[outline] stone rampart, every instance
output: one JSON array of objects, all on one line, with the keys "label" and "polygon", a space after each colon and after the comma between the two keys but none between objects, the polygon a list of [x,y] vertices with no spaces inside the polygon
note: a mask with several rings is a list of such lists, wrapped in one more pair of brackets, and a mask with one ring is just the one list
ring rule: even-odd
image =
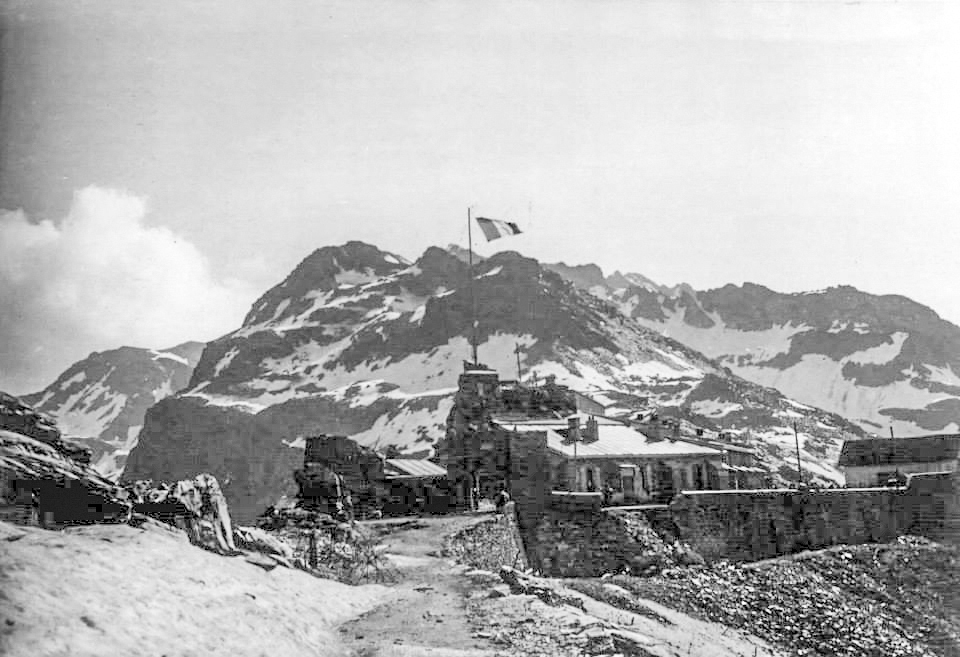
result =
[{"label": "stone rampart", "polygon": [[854,544],[890,540],[898,535],[912,533],[938,540],[953,540],[960,536],[960,509],[958,505],[958,474],[947,472],[911,475],[905,486],[888,488],[739,490],[735,491],[690,491],[679,494],[670,507],[673,518],[681,533],[681,538],[707,559],[755,560],[837,544]]},{"label": "stone rampart", "polygon": [[602,495],[598,493],[553,492],[538,517],[536,525],[523,533],[531,565],[545,575],[559,577],[596,577],[605,573],[626,572],[642,573],[676,565],[696,562],[699,558],[681,544],[665,542],[651,526],[651,518],[642,511],[623,511],[602,508]]}]

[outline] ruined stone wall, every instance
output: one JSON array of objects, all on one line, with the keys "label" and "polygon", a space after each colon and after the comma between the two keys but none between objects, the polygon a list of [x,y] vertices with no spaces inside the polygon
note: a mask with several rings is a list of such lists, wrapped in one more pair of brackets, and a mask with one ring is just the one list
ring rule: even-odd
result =
[{"label": "ruined stone wall", "polygon": [[550,488],[549,479],[549,466],[546,447],[547,442],[546,433],[532,432],[511,434],[509,444],[509,457],[507,467],[510,493],[516,505],[516,517],[531,566],[540,570],[537,554],[538,537],[535,529],[547,508]]},{"label": "ruined stone wall", "polygon": [[[531,564],[544,575],[558,577],[596,577],[607,573],[630,572],[640,574],[651,570],[656,571],[673,565],[697,562],[699,558],[684,546],[666,542],[653,527],[657,522],[642,511],[626,512],[601,508],[602,495],[598,493],[566,493],[554,492],[533,529],[524,536]],[[529,540],[529,533],[533,533],[534,541]]]},{"label": "ruined stone wall", "polygon": [[607,517],[601,514],[602,495],[598,493],[555,493],[551,496],[550,504],[542,509],[534,525],[524,533],[531,560],[539,571],[548,576],[598,576],[604,572],[603,564],[613,559],[615,551],[615,541],[606,540],[611,532],[611,527],[606,526]]},{"label": "ruined stone wall", "polygon": [[707,559],[755,560],[837,544],[855,544],[889,540],[901,534],[912,533],[940,540],[956,538],[960,532],[957,476],[952,473],[933,473],[911,476],[903,488],[723,491],[684,492],[671,503],[671,512],[683,539]]},{"label": "ruined stone wall", "polygon": [[502,565],[523,570],[529,566],[516,519],[515,505],[511,502],[507,504],[502,514],[491,515],[445,539],[443,551],[444,555],[452,557],[458,562],[476,568],[497,572]]}]

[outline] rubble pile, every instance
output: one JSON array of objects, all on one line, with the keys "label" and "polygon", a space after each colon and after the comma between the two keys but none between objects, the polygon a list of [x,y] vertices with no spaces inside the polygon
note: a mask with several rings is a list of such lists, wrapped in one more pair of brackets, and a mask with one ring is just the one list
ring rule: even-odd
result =
[{"label": "rubble pile", "polygon": [[[506,583],[492,587],[487,595],[472,595],[467,601],[467,608],[475,628],[474,637],[487,639],[498,648],[497,654],[509,654],[515,657],[541,657],[599,655],[619,655],[635,657],[652,657],[655,653],[649,650],[657,643],[648,636],[586,612],[585,597],[567,588],[568,582],[563,583],[530,575],[508,567],[503,567],[499,569],[499,579]],[[465,573],[476,585],[489,586],[496,576],[486,570],[472,570]],[[628,592],[623,591],[624,597],[631,597]]]},{"label": "rubble pile", "polygon": [[520,595],[534,595],[550,606],[567,605],[583,610],[583,603],[580,598],[563,593],[560,587],[552,586],[539,578],[532,577],[508,566],[502,566],[499,571],[500,578],[510,587],[511,594]]},{"label": "rubble pile", "polygon": [[664,624],[672,624],[670,620],[659,614],[641,602],[631,593],[618,585],[599,579],[571,579],[564,582],[565,586],[573,590],[616,608],[635,614],[645,616]]},{"label": "rubble pile", "polygon": [[608,580],[635,594],[697,616],[747,631],[798,655],[876,656],[955,655],[960,649],[960,595],[951,588],[960,573],[960,550],[913,537],[902,537],[893,543],[878,545],[844,546],[751,564],[718,563],[704,569],[670,569],[653,578],[618,576]]},{"label": "rubble pile", "polygon": [[666,569],[681,566],[703,565],[705,561],[696,551],[686,544],[672,537],[666,539],[655,530],[651,526],[641,514],[623,513],[612,517],[620,525],[621,531],[630,539],[631,556],[626,570],[629,574],[639,576],[652,576]]},{"label": "rubble pile", "polygon": [[234,541],[238,548],[268,555],[282,565],[293,568],[294,549],[287,541],[256,527],[234,527]]},{"label": "rubble pile", "polygon": [[191,480],[182,480],[174,483],[143,480],[129,483],[124,487],[135,514],[157,519],[185,530],[192,543],[221,554],[238,554],[234,543],[232,526],[226,500],[215,477],[204,472]]},{"label": "rubble pile", "polygon": [[502,516],[491,516],[450,536],[445,537],[442,554],[460,563],[476,568],[495,571],[502,565],[516,567],[525,565],[523,555]]},{"label": "rubble pile", "polygon": [[370,534],[351,521],[338,520],[317,508],[307,508],[298,500],[283,498],[269,508],[257,518],[257,535],[269,537],[290,548],[290,554],[279,555],[289,560],[294,567],[304,570],[316,576],[351,584],[390,581],[394,575],[377,549],[379,542],[378,537]]}]

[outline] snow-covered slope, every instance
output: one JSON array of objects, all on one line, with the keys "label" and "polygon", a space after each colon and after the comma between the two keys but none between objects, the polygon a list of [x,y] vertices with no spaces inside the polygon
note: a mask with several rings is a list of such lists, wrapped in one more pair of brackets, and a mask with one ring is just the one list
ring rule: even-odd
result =
[{"label": "snow-covered slope", "polygon": [[203,343],[190,342],[160,351],[140,348],[126,347],[103,352],[96,352],[72,365],[44,390],[24,397],[24,401],[54,418],[63,434],[93,450],[93,467],[108,478],[117,479],[122,472],[127,456],[136,443],[146,409],[186,385],[203,348]]},{"label": "snow-covered slope", "polygon": [[934,311],[899,295],[870,295],[847,286],[800,294],[782,294],[751,283],[698,292],[685,285],[669,290],[654,284],[630,285],[620,273],[605,278],[598,267],[588,282],[576,274],[588,266],[573,268],[562,264],[549,266],[582,288],[617,305],[622,312],[645,326],[699,350],[750,381],[775,388],[792,398],[845,416],[869,432],[886,434],[890,427],[900,436],[960,431],[960,327],[941,319]]},{"label": "snow-covered slope", "polygon": [[[158,403],[147,414],[139,443],[129,458],[124,477],[171,479],[207,470],[219,478],[236,514],[248,518],[293,486],[290,471],[299,465],[303,435],[341,432],[375,448],[395,447],[405,454],[430,455],[441,436],[464,360],[470,357],[471,298],[466,265],[455,254],[431,247],[414,264],[359,241],[341,246],[321,248],[308,257],[281,283],[256,300],[242,327],[208,344],[186,389]],[[744,381],[701,354],[622,315],[617,307],[582,291],[531,259],[506,251],[475,265],[480,360],[507,378],[515,376],[518,349],[524,378],[554,375],[561,382],[607,400],[616,411],[657,407],[712,429],[747,429],[755,442],[770,437],[772,448],[763,452],[771,471],[779,472],[793,460],[779,455],[779,441],[795,416],[815,417],[805,455],[827,477],[838,477],[832,468],[844,430],[853,430],[840,418],[789,402],[779,394]]]},{"label": "snow-covered slope", "polygon": [[296,569],[278,568],[268,572],[242,559],[223,557],[190,545],[184,533],[153,521],[138,528],[123,524],[105,524],[75,527],[58,532],[0,522],[0,562],[3,574],[0,614],[5,620],[0,637],[0,654],[10,657],[201,655],[306,655],[328,657],[346,654],[334,628],[339,624],[393,598],[392,590],[379,585],[352,586],[314,577]]}]

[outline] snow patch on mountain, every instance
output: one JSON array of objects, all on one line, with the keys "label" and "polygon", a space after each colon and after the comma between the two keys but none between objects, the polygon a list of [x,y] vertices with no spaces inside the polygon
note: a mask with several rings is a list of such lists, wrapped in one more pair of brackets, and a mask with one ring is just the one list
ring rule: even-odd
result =
[{"label": "snow patch on mountain", "polygon": [[639,323],[687,345],[691,345],[711,358],[724,358],[734,354],[744,356],[748,362],[754,363],[767,361],[790,350],[792,338],[796,335],[808,331],[811,327],[804,324],[795,325],[790,323],[756,331],[745,331],[728,328],[716,313],[706,313],[715,324],[707,329],[685,323],[684,313],[680,308],[672,311],[665,310],[667,321],[656,321],[640,317],[636,318]]},{"label": "snow patch on mountain", "polygon": [[854,353],[842,359],[841,362],[847,362],[861,364],[884,364],[890,362],[900,354],[904,343],[910,334],[903,332],[896,332],[891,337],[891,344],[884,344]]},{"label": "snow patch on mountain", "polygon": [[378,280],[379,276],[373,272],[369,267],[359,271],[355,270],[344,270],[334,275],[336,281],[339,286],[356,286],[372,282]]},{"label": "snow patch on mountain", "polygon": [[206,405],[237,409],[250,414],[255,414],[267,408],[269,404],[261,403],[248,399],[244,399],[223,395],[213,394],[202,392],[198,388],[182,392],[179,396],[183,398],[196,398],[202,400]]},{"label": "snow patch on mountain", "polygon": [[[86,372],[80,371],[62,382],[59,386],[60,390],[67,390],[75,385],[83,382],[86,378]],[[47,399],[54,394],[52,390],[45,395]]]},{"label": "snow patch on mountain", "polygon": [[443,434],[446,418],[453,404],[453,394],[456,390],[451,390],[434,407],[414,408],[402,408],[398,413],[381,415],[369,429],[353,434],[352,438],[361,444],[376,449],[383,449],[390,445],[396,445],[399,441],[406,446],[408,453],[419,449],[427,453],[432,453],[436,436]]},{"label": "snow patch on mountain", "polygon": [[718,418],[728,415],[732,412],[742,410],[743,408],[742,404],[736,403],[727,403],[716,400],[704,400],[702,401],[697,401],[691,404],[690,408],[692,412],[709,417]]},{"label": "snow patch on mountain", "polygon": [[[844,376],[843,369],[846,362],[859,362],[846,358],[836,361],[820,354],[807,354],[802,357],[799,363],[785,370],[767,367],[746,365],[735,369],[743,376],[762,385],[775,388],[790,397],[806,400],[815,406],[841,414],[856,422],[866,422],[874,431],[891,426],[899,435],[914,435],[917,427],[912,423],[893,420],[882,412],[892,407],[905,407],[922,408],[939,401],[951,398],[947,393],[936,393],[913,384],[913,380],[898,381],[884,386],[872,387],[860,386]],[[872,358],[871,349],[854,355],[860,358]]]},{"label": "snow patch on mountain", "polygon": [[128,399],[127,395],[116,392],[104,384],[104,378],[94,384],[72,394],[63,405],[63,409],[56,415],[57,423],[65,435],[73,437],[92,437],[101,435],[121,413]]},{"label": "snow patch on mountain", "polygon": [[165,359],[172,360],[180,363],[186,366],[190,366],[187,359],[177,354],[169,352],[163,352],[152,350],[151,351],[154,360]]},{"label": "snow patch on mountain", "polygon": [[153,400],[156,402],[170,395],[175,392],[172,381],[168,380],[162,382],[159,386],[152,391]]},{"label": "snow patch on mountain", "polygon": [[935,365],[925,364],[924,368],[928,371],[927,378],[931,381],[948,386],[960,388],[960,377],[956,374],[951,366],[939,367]]},{"label": "snow patch on mountain", "polygon": [[[457,336],[427,353],[415,353],[398,360],[387,358],[359,364],[351,369],[335,363],[342,344],[331,345],[332,349],[325,349],[316,345],[305,345],[287,359],[265,361],[263,366],[275,371],[289,373],[302,370],[303,363],[327,365],[333,364],[316,373],[318,381],[329,388],[338,388],[354,382],[376,378],[398,385],[408,392],[425,392],[441,387],[455,387],[460,364],[470,352],[469,342],[465,338]],[[508,372],[516,369],[514,349],[518,346],[522,349],[535,343],[532,336],[503,333],[496,333],[478,345],[478,352],[482,361],[494,369]],[[521,363],[525,356],[521,350]]]},{"label": "snow patch on mountain", "polygon": [[116,480],[122,475],[125,461],[131,450],[136,446],[142,425],[135,425],[127,428],[127,433],[125,437],[111,440],[107,442],[113,449],[104,451],[95,462],[94,469],[109,479]]},{"label": "snow patch on mountain", "polygon": [[229,365],[239,352],[239,347],[232,347],[221,359],[216,365],[214,369],[214,375],[217,376]]}]

